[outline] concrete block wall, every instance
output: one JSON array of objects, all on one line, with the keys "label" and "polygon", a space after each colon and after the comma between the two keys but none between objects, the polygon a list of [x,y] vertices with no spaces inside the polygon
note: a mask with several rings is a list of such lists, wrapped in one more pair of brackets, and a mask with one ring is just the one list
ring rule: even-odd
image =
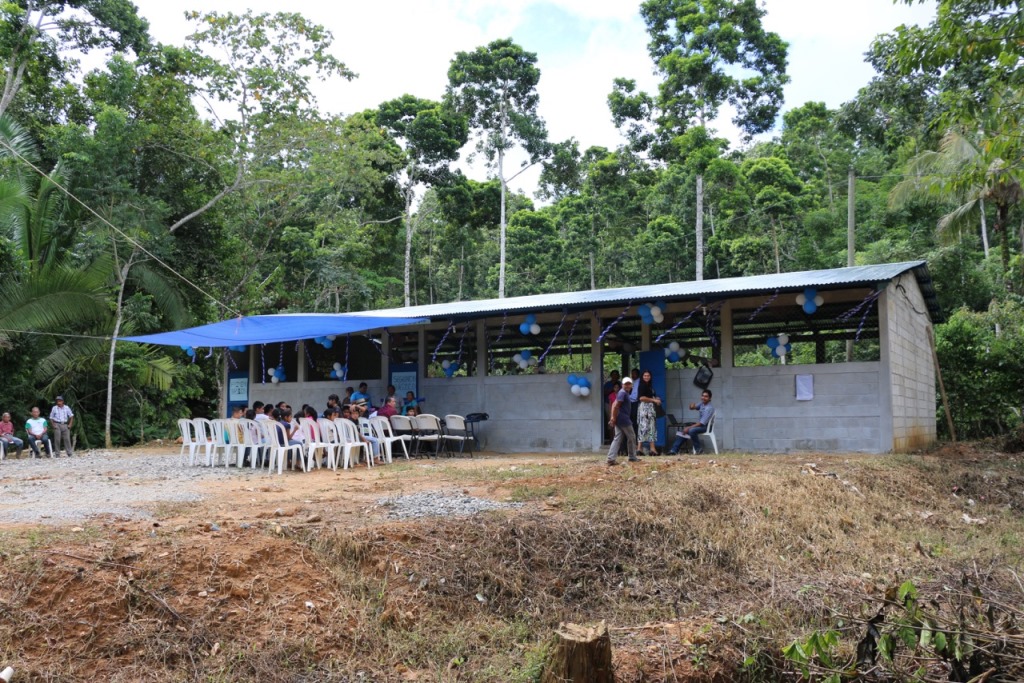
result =
[{"label": "concrete block wall", "polygon": [[886,308],[883,318],[887,322],[883,339],[887,353],[891,402],[891,447],[882,449],[897,452],[905,452],[922,448],[934,443],[937,437],[935,369],[928,338],[929,319],[925,302],[914,277],[906,274],[889,284],[879,303]]}]

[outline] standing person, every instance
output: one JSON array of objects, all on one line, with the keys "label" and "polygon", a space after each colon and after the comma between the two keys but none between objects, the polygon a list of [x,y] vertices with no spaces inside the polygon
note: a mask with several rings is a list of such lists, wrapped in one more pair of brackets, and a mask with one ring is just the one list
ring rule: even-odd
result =
[{"label": "standing person", "polygon": [[[653,384],[653,376],[650,370],[643,369],[637,392],[639,404],[638,410],[637,431],[640,455],[659,455],[656,444],[657,436],[657,423],[656,406],[661,405],[661,399],[655,394]],[[644,450],[644,443],[649,444],[649,450]]]},{"label": "standing person", "polygon": [[39,408],[35,406],[31,409],[31,416],[26,422],[25,427],[30,448],[35,457],[40,457],[40,448],[39,443],[41,442],[47,447],[48,451],[52,450],[48,430],[48,423],[46,419],[41,417]]},{"label": "standing person", "polygon": [[609,425],[614,427],[615,433],[607,457],[607,465],[612,466],[617,464],[616,456],[624,440],[630,462],[635,462],[639,460],[636,454],[637,441],[630,416],[631,394],[633,381],[629,376],[622,380],[622,388],[619,392],[612,407]]},{"label": "standing person", "polygon": [[668,455],[676,455],[682,446],[685,439],[690,439],[694,454],[703,454],[703,445],[698,435],[706,432],[710,421],[714,416],[715,410],[711,403],[712,391],[706,388],[702,393],[700,403],[693,403],[689,404],[690,410],[698,410],[698,422],[687,425],[677,432],[677,436],[671,448]]},{"label": "standing person", "polygon": [[631,405],[631,412],[630,416],[634,427],[637,425],[638,417],[639,397],[638,393],[639,387],[640,372],[636,367],[631,370],[630,376],[632,380],[632,387],[630,395]]},{"label": "standing person", "polygon": [[66,405],[63,396],[56,396],[55,400],[56,404],[51,409],[49,419],[54,428],[54,436],[53,443],[54,455],[59,456],[62,445],[68,457],[74,456],[71,435],[71,428],[73,424],[74,414],[70,407]]},{"label": "standing person", "polygon": [[604,394],[607,395],[613,392],[617,393],[618,389],[615,388],[615,384],[621,386],[620,378],[620,374],[618,370],[612,370],[610,373],[609,378],[603,385],[602,389]]},{"label": "standing person", "polygon": [[20,458],[24,447],[24,443],[21,439],[14,436],[14,425],[11,420],[11,416],[9,412],[4,412],[0,421],[0,439],[8,446],[14,446],[16,449],[16,456]]}]

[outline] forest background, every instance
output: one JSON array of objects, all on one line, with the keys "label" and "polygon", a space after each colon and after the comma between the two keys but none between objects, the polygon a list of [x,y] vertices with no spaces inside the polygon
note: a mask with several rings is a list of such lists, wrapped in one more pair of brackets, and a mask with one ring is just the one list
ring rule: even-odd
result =
[{"label": "forest background", "polygon": [[[947,320],[936,327],[939,354],[959,435],[974,439],[1019,429],[1024,398],[1024,213],[1023,208],[1024,27],[1020,4],[1003,0],[941,0],[929,26],[895,26],[864,48],[876,75],[849,101],[834,109],[811,100],[780,115],[787,65],[786,39],[763,28],[764,10],[753,0],[649,0],[641,5],[657,87],[646,93],[632,79],[609,76],[608,114],[629,141],[614,149],[550,139],[538,111],[538,57],[506,38],[452,56],[447,89],[431,99],[405,95],[346,117],[326,114],[317,104],[316,82],[340,83],[357,77],[335,53],[330,32],[298,14],[186,13],[195,30],[182,45],[156,44],[134,5],[126,0],[18,0],[0,3],[0,59],[5,67],[0,119],[0,403],[19,425],[32,405],[47,406],[61,392],[78,413],[76,429],[81,445],[126,444],[171,433],[179,415],[211,413],[221,364],[220,352],[197,354],[108,340],[250,314],[295,311],[339,311],[846,266],[848,179],[853,176],[857,265],[927,258]],[[542,170],[535,197],[508,190],[522,157]],[[738,146],[719,136],[712,123],[725,105],[745,138]],[[456,163],[473,153],[487,167],[490,180],[469,180]],[[109,54],[102,67],[82,68],[80,59],[87,54]]]}]

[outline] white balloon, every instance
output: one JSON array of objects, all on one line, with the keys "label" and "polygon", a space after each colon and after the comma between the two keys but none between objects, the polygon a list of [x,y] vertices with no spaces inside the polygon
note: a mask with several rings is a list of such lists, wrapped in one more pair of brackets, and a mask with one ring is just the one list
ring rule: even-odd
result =
[{"label": "white balloon", "polygon": [[584,397],[589,396],[590,392],[591,391],[589,387],[584,386],[580,387],[581,386],[577,386],[573,388],[579,388],[579,394]]},{"label": "white balloon", "polygon": [[532,356],[527,361],[530,366],[535,366],[538,364],[538,360],[536,357]]},{"label": "white balloon", "polygon": [[660,307],[656,305],[652,305],[650,309],[651,316],[656,318],[663,313]]},{"label": "white balloon", "polygon": [[774,350],[775,355],[780,358],[784,357],[787,353],[785,347],[781,345]]},{"label": "white balloon", "polygon": [[540,333],[541,332],[541,328],[539,324],[538,323],[534,323],[530,326],[530,330],[531,334],[536,335]]},{"label": "white balloon", "polygon": [[655,323],[662,323],[664,320],[664,316],[659,310],[658,314],[653,316],[653,319]]},{"label": "white balloon", "polygon": [[796,296],[796,303],[801,306],[806,302],[806,296],[802,293],[801,293]]},{"label": "white balloon", "polygon": [[519,363],[519,367],[524,370],[528,368],[529,366],[528,362],[525,360],[520,360]]},{"label": "white balloon", "polygon": [[273,376],[272,378],[271,376],[271,381],[273,384],[277,384],[281,381],[280,380],[277,376]]},{"label": "white balloon", "polygon": [[442,368],[446,370],[450,367],[451,363],[448,359],[442,361]]},{"label": "white balloon", "polygon": [[664,354],[666,358],[673,352],[670,347],[666,347],[664,350]]},{"label": "white balloon", "polygon": [[333,364],[333,368],[336,372],[340,372],[342,368],[342,364],[340,362],[336,362]]},{"label": "white balloon", "polygon": [[275,370],[274,368],[270,368],[268,369],[267,370],[267,375],[273,377],[275,374]]},{"label": "white balloon", "polygon": [[330,335],[327,335],[326,339],[333,341],[337,339],[336,335],[332,335],[334,334]]},{"label": "white balloon", "polygon": [[777,336],[779,344],[783,346],[789,343],[789,335],[785,333],[782,333]]},{"label": "white balloon", "polygon": [[512,359],[515,364],[520,364],[522,360],[522,357],[520,353],[517,353],[513,355]]},{"label": "white balloon", "polygon": [[572,385],[571,390],[570,388],[571,392],[574,396],[580,396],[582,391],[582,387],[578,385]]},{"label": "white balloon", "polygon": [[669,349],[673,352],[678,352],[681,348],[680,344],[676,341],[672,341],[669,345]]},{"label": "white balloon", "polygon": [[818,306],[819,306],[823,305],[824,301],[823,297],[821,295],[817,295],[814,299],[814,303]]}]

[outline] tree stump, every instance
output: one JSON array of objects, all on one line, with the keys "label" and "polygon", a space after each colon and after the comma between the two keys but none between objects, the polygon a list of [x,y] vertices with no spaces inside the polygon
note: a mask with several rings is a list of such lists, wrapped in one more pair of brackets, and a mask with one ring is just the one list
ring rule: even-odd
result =
[{"label": "tree stump", "polygon": [[603,619],[597,626],[588,627],[567,623],[561,624],[555,636],[554,647],[541,678],[541,683],[613,683],[611,642],[606,623]]}]

